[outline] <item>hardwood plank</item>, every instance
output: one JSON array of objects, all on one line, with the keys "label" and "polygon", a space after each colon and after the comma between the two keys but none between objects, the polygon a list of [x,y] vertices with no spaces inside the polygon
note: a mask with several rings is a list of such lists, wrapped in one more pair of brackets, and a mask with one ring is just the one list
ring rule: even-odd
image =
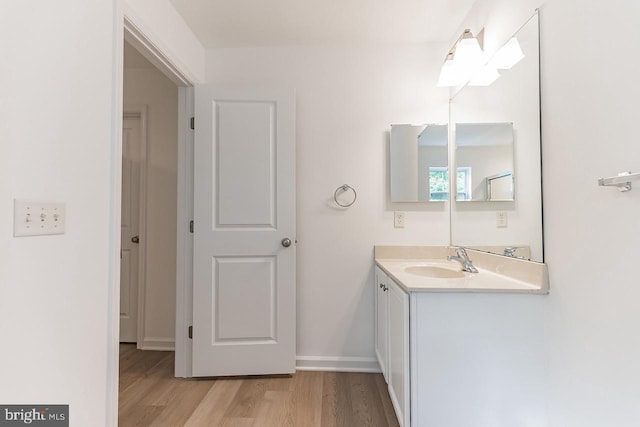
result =
[{"label": "hardwood plank", "polygon": [[[159,372],[165,372],[166,368],[163,364],[173,364],[173,356],[171,352],[151,352],[151,354],[135,357],[136,361],[120,372],[119,385],[121,391],[126,391],[134,383],[150,376],[154,376],[154,373]],[[142,351],[138,351],[139,353],[143,353]]]},{"label": "hardwood plank", "polygon": [[[225,418],[220,426],[221,427],[249,427],[253,426],[254,420],[253,418]],[[207,427],[211,424],[206,424]]]},{"label": "hardwood plank", "polygon": [[386,422],[389,427],[399,427],[399,423],[388,391],[388,386],[384,379],[383,374],[378,374],[374,376],[375,379],[376,389],[379,394]]},{"label": "hardwood plank", "polygon": [[275,427],[273,426],[291,427],[295,426],[289,416],[291,412],[290,408],[292,401],[293,391],[279,391],[267,390],[264,395],[264,399],[260,403],[253,426],[256,427]]},{"label": "hardwood plank", "polygon": [[294,375],[283,375],[281,376],[270,376],[264,378],[266,391],[291,391],[294,383]]},{"label": "hardwood plank", "polygon": [[259,377],[252,377],[235,381],[242,381],[240,388],[236,394],[236,398],[231,403],[224,416],[224,418],[255,418],[258,409],[259,403],[263,398],[266,390],[266,383],[265,378]]},{"label": "hardwood plank", "polygon": [[336,427],[337,425],[338,412],[337,407],[337,374],[334,372],[326,372],[323,376],[323,384],[322,389],[323,393],[322,398],[321,425],[323,427]]},{"label": "hardwood plank", "polygon": [[125,414],[119,414],[118,427],[141,426],[148,426],[157,418],[164,408],[155,406],[143,405],[137,405],[132,410]]},{"label": "hardwood plank", "polygon": [[120,352],[119,356],[120,362],[120,367],[122,370],[122,362],[127,359],[136,352],[137,348],[136,349],[136,344],[125,343],[121,343],[120,346]]},{"label": "hardwood plank", "polygon": [[150,425],[159,427],[172,426],[183,426],[194,412],[213,385],[213,381],[191,381],[183,379],[176,388],[176,392],[167,403],[164,409]]},{"label": "hardwood plank", "polygon": [[130,411],[135,411],[137,405],[148,406],[159,406],[157,405],[148,405],[143,402],[152,390],[156,390],[160,381],[168,375],[173,366],[173,357],[168,357],[148,370],[146,373],[142,374],[126,388],[121,390],[119,396],[120,405],[119,410],[119,418],[126,419]]},{"label": "hardwood plank", "polygon": [[312,427],[321,425],[322,407],[322,402],[323,372],[304,371],[298,372],[294,375],[293,395],[293,425],[298,426]]},{"label": "hardwood plank", "polygon": [[379,393],[377,391],[375,381],[372,375],[361,373],[349,373],[348,375],[352,404],[352,410],[355,420],[354,426],[379,427],[386,427],[387,423],[382,406]]},{"label": "hardwood plank", "polygon": [[242,382],[237,380],[217,380],[212,386],[193,413],[186,422],[185,427],[196,427],[208,425],[217,425],[221,424],[225,413],[233,400],[235,399]]},{"label": "hardwood plank", "polygon": [[349,382],[348,377],[348,373],[340,373],[336,375],[336,416],[335,425],[338,427],[355,427],[355,420],[353,412]]},{"label": "hardwood plank", "polygon": [[133,426],[192,427],[228,426],[283,427],[317,427],[398,426],[384,380],[380,374],[368,374],[333,372],[314,372],[302,371],[290,376],[201,379],[182,379],[174,377],[174,352],[141,351],[130,345],[121,345],[121,381],[119,423],[121,427]]}]

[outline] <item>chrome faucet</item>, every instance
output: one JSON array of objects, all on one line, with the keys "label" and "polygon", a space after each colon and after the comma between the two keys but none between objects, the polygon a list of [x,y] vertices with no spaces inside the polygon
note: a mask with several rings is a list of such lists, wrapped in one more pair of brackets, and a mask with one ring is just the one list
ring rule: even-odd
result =
[{"label": "chrome faucet", "polygon": [[451,260],[460,262],[462,266],[462,270],[467,272],[474,273],[478,273],[477,267],[473,266],[471,259],[470,260],[466,251],[463,247],[457,247],[456,252],[457,256],[450,256],[452,255],[447,256],[447,260]]},{"label": "chrome faucet", "polygon": [[503,251],[503,255],[506,256],[515,258],[520,259],[524,259],[524,256],[517,256],[515,255],[516,251],[520,248],[516,247],[505,247]]}]

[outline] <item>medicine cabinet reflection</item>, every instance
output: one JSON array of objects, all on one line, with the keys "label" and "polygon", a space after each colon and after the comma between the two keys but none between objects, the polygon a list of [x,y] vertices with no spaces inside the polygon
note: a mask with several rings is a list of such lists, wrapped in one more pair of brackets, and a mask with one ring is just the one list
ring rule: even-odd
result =
[{"label": "medicine cabinet reflection", "polygon": [[401,124],[391,125],[390,138],[390,188],[391,202],[440,202],[448,200],[449,196],[448,159],[448,126],[444,124],[432,124],[418,125]]}]

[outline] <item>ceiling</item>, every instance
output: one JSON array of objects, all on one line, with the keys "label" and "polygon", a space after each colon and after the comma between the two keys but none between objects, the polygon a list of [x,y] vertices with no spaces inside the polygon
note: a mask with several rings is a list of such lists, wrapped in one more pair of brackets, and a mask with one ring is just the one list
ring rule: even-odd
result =
[{"label": "ceiling", "polygon": [[205,48],[226,47],[318,46],[444,42],[449,42],[475,0],[170,0]]}]

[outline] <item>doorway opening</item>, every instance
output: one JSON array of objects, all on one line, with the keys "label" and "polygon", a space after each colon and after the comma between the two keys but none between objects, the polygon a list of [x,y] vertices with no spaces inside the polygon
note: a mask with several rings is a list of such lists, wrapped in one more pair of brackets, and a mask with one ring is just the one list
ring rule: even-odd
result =
[{"label": "doorway opening", "polygon": [[175,333],[177,230],[178,87],[135,49],[132,45],[124,41],[122,162],[121,273],[120,314],[120,342],[136,343],[139,350],[175,350]]}]

